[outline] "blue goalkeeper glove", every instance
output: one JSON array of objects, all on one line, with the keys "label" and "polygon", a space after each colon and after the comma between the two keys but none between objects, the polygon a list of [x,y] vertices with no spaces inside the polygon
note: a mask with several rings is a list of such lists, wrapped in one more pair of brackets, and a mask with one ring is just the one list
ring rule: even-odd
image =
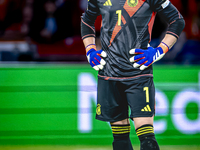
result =
[{"label": "blue goalkeeper glove", "polygon": [[86,48],[87,52],[86,56],[87,54],[87,57],[88,61],[93,68],[98,71],[100,69],[102,70],[104,65],[107,63],[101,58],[103,57],[107,57],[107,54],[102,50],[98,50],[97,52],[96,47],[94,44],[90,44],[92,45],[88,45]]},{"label": "blue goalkeeper glove", "polygon": [[150,65],[159,60],[167,53],[169,49],[168,45],[164,44],[166,43],[161,42],[161,44],[156,48],[150,47],[149,46],[147,50],[139,49],[133,49],[128,52],[131,54],[136,54],[136,55],[130,58],[130,62],[134,63],[133,64],[133,67],[136,68],[140,67],[140,70],[143,70],[149,67]]}]

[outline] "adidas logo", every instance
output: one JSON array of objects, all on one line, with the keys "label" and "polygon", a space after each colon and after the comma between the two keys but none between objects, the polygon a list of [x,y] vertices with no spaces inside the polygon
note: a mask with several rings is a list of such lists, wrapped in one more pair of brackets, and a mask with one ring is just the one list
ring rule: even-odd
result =
[{"label": "adidas logo", "polygon": [[151,109],[149,105],[148,105],[144,107],[145,108],[140,110],[142,111],[151,112]]},{"label": "adidas logo", "polygon": [[111,0],[107,0],[103,5],[104,6],[112,6]]}]

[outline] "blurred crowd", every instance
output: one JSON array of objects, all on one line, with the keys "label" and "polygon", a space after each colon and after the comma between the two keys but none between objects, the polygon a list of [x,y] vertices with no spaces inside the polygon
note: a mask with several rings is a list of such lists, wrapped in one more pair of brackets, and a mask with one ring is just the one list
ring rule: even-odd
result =
[{"label": "blurred crowd", "polygon": [[0,27],[1,39],[6,40],[16,40],[23,39],[29,37],[38,42],[43,43],[50,43],[55,42],[70,36],[79,35],[80,31],[80,17],[82,13],[84,8],[80,7],[82,0],[79,1],[75,0],[0,0],[0,11],[1,9],[0,18]]},{"label": "blurred crowd", "polygon": [[[0,0],[0,61],[85,61],[85,50],[80,35],[80,17],[87,7],[87,0]],[[173,48],[173,50],[168,53],[160,63],[192,64],[200,64],[200,0],[170,0],[177,8],[184,17],[186,24],[185,28],[176,44]],[[152,40],[151,45],[155,47],[158,45],[164,34],[167,26],[160,16],[157,15],[153,30]],[[98,17],[96,23],[97,37],[99,36],[101,17]],[[15,43],[23,42],[25,45],[21,47],[21,51],[19,50],[21,46],[16,46]],[[101,47],[99,40],[97,40],[98,49]],[[15,44],[12,49],[10,48],[10,44]]]}]

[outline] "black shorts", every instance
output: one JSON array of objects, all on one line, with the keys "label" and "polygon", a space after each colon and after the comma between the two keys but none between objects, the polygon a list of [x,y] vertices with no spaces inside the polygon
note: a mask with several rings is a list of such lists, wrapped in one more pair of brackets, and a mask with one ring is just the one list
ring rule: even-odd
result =
[{"label": "black shorts", "polygon": [[[131,119],[137,117],[152,117],[155,113],[155,89],[153,81],[153,77],[140,77],[140,78],[132,80],[125,80],[121,81],[115,80],[106,80],[102,78],[98,78],[97,102],[96,115],[96,119],[109,122],[114,122],[122,120],[130,117]],[[129,106],[131,111],[129,116]]]}]

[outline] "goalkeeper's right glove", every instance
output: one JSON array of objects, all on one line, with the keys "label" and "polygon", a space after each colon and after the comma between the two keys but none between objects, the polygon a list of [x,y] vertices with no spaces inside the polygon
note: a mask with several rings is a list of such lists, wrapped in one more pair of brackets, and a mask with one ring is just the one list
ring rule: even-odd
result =
[{"label": "goalkeeper's right glove", "polygon": [[101,58],[103,57],[107,57],[107,54],[102,50],[98,50],[97,52],[96,47],[94,44],[91,44],[86,47],[87,55],[86,53],[88,61],[93,68],[98,71],[100,69],[102,70],[104,65],[107,63]]}]

